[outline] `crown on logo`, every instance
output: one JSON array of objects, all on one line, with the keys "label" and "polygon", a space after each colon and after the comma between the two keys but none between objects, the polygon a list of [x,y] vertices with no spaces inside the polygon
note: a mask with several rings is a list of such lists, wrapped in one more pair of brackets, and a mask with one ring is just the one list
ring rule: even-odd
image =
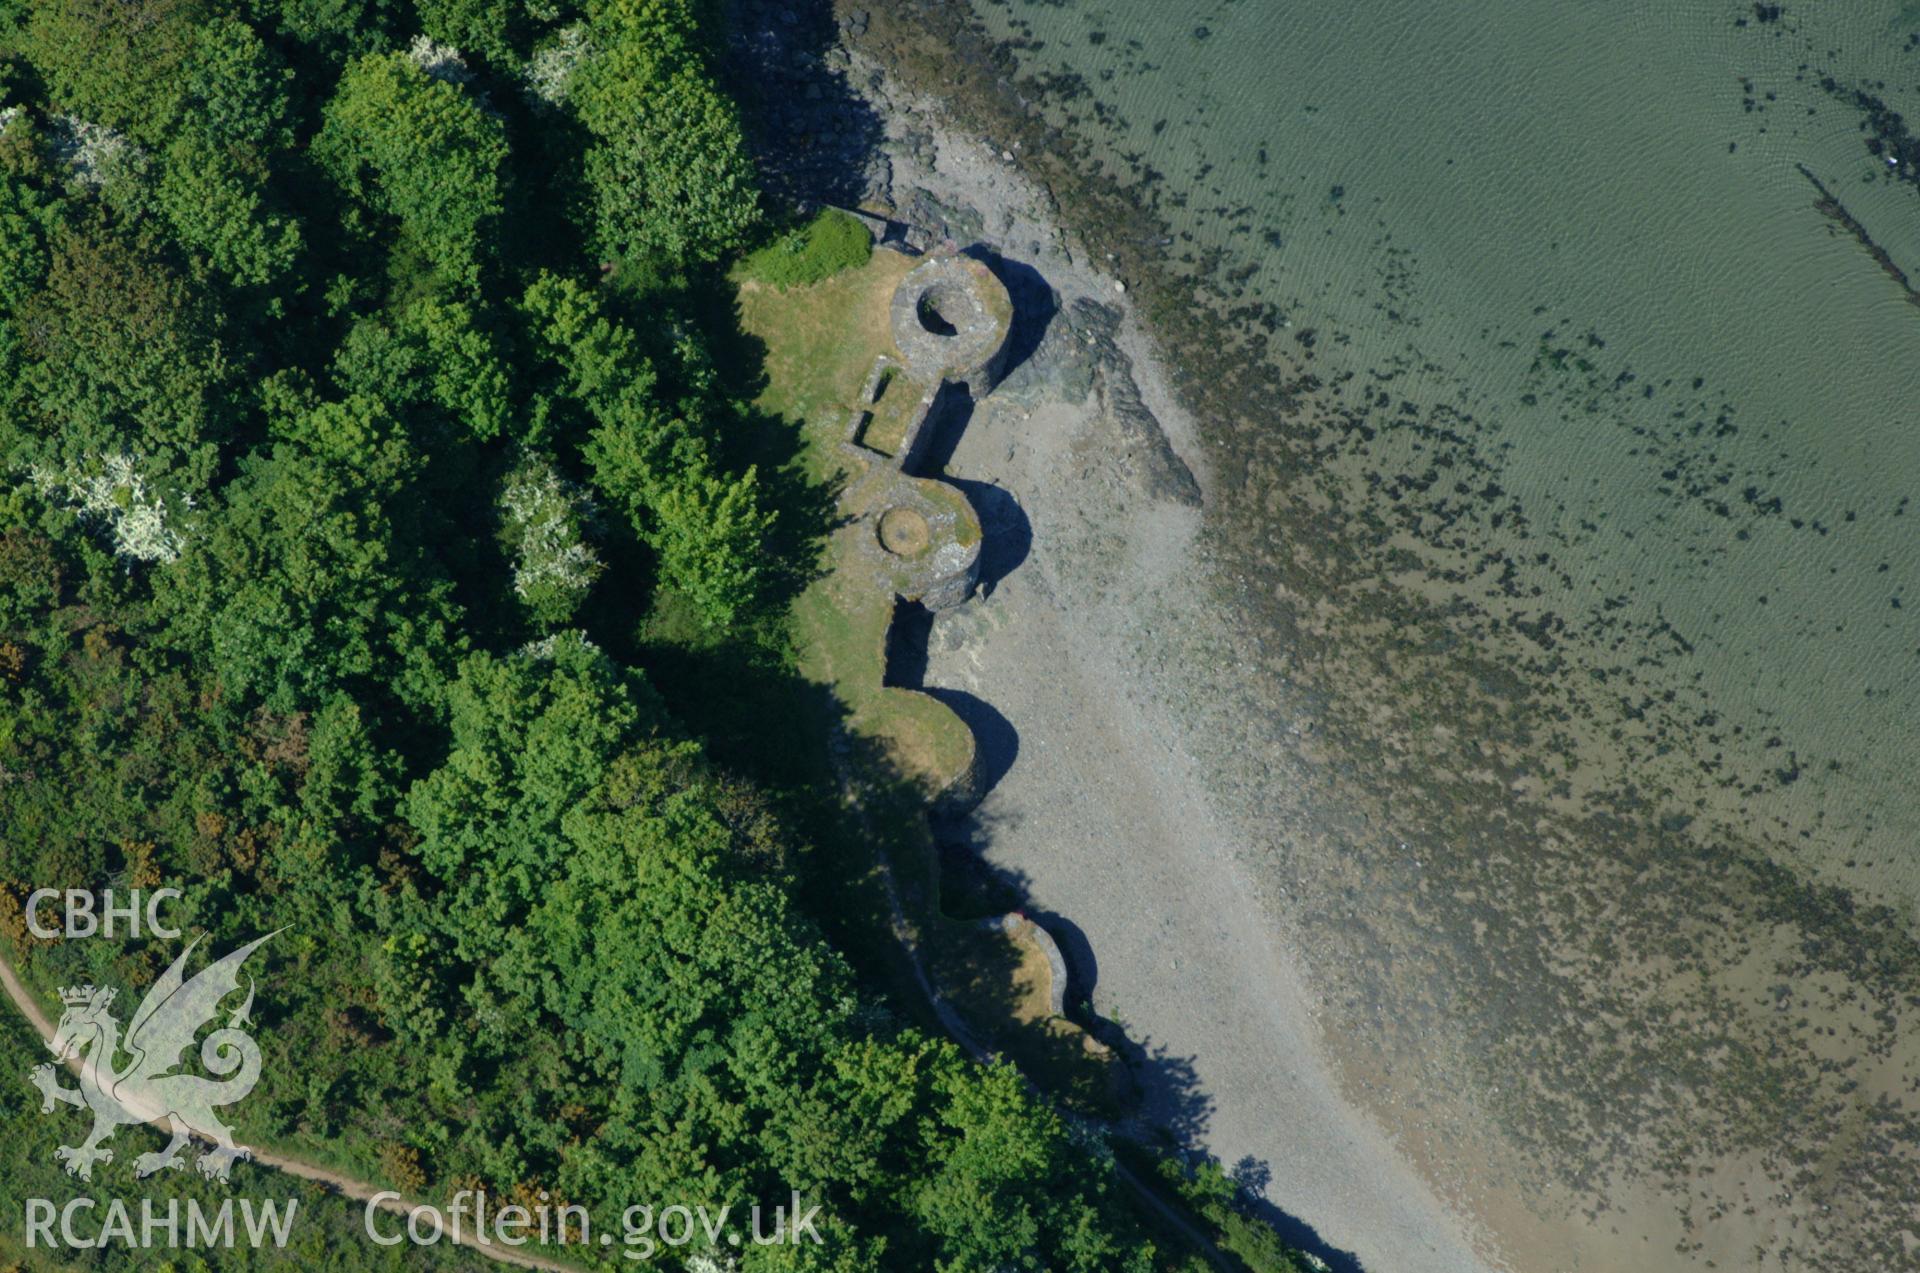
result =
[{"label": "crown on logo", "polygon": [[84,1006],[92,1000],[96,989],[90,985],[79,985],[70,987],[64,987],[60,989],[60,999],[69,1006]]}]

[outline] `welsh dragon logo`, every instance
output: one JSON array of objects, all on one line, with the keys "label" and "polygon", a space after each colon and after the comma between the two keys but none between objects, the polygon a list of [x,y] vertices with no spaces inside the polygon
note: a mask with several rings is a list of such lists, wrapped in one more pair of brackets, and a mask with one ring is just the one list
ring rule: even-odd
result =
[{"label": "welsh dragon logo", "polygon": [[[251,1157],[251,1150],[234,1142],[231,1129],[215,1116],[214,1107],[235,1104],[253,1089],[261,1071],[259,1046],[245,1030],[255,994],[249,977],[245,1001],[199,1045],[200,1062],[217,1080],[181,1072],[182,1059],[202,1027],[216,1019],[222,999],[239,990],[241,969],[247,957],[275,934],[271,933],[229,953],[188,980],[183,970],[199,938],[195,938],[148,991],[122,1038],[120,1022],[110,1010],[116,990],[88,985],[61,990],[65,1008],[49,1047],[62,1063],[78,1062],[79,1088],[60,1087],[56,1063],[37,1065],[28,1078],[43,1094],[42,1114],[54,1111],[57,1103],[91,1109],[95,1123],[83,1144],[57,1148],[56,1157],[71,1175],[90,1180],[94,1164],[112,1161],[112,1150],[101,1147],[119,1125],[167,1120],[172,1139],[160,1152],[141,1154],[135,1161],[135,1178],[185,1166],[180,1154],[193,1134],[213,1144],[194,1164],[204,1177],[226,1181],[235,1158]],[[130,1059],[120,1068],[114,1062],[123,1055]]]}]

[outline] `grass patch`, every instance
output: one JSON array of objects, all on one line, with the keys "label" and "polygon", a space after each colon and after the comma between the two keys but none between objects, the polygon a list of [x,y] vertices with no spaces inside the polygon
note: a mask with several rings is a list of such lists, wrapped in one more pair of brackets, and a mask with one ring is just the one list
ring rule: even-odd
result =
[{"label": "grass patch", "polygon": [[883,379],[879,397],[869,408],[870,417],[859,438],[862,444],[889,456],[897,455],[904,444],[909,426],[924,394],[923,386],[897,369],[889,369]]},{"label": "grass patch", "polygon": [[739,281],[737,319],[743,331],[761,345],[763,385],[755,406],[764,411],[803,427],[803,461],[810,477],[827,482],[846,468],[839,445],[875,358],[882,353],[896,354],[891,335],[890,303],[893,291],[915,262],[889,249],[874,253],[866,264],[807,287],[783,291],[751,278]]},{"label": "grass patch", "polygon": [[[928,970],[983,1042],[1003,1052],[1040,1085],[1081,1111],[1111,1113],[1124,1096],[1125,1076],[1117,1061],[1076,1025],[1049,1012],[1050,968],[1037,944],[947,916],[941,905],[938,860],[925,817],[927,801],[972,762],[975,745],[971,732],[947,706],[924,694],[883,684],[887,639],[896,609],[891,582],[853,540],[873,529],[852,524],[885,485],[853,474],[843,487],[840,511],[849,521],[826,544],[822,576],[798,598],[790,616],[796,666],[805,678],[827,688],[842,707],[872,830],[883,838],[908,920]],[[825,475],[857,463],[839,445],[875,358],[893,349],[889,305],[894,289],[915,262],[885,250],[864,266],[813,286],[782,291],[751,279],[741,282],[741,322],[764,345],[766,380],[758,408],[803,424],[809,470]],[[873,432],[894,400],[902,404],[900,429],[922,390],[914,380],[896,372],[865,435],[878,450],[886,443]],[[964,503],[965,496],[952,487],[928,483],[927,494],[938,502]]]},{"label": "grass patch", "polygon": [[835,209],[826,209],[805,225],[791,229],[746,257],[739,267],[740,277],[782,290],[815,284],[843,271],[864,266],[872,255],[872,237],[866,225],[851,215]]},{"label": "grass patch", "polygon": [[[769,628],[745,638],[762,647],[765,672],[756,683],[741,677],[737,651],[715,659],[692,630],[662,612],[646,633],[651,666],[662,670],[664,683],[703,687],[695,702],[674,705],[699,728],[712,724],[738,745],[715,751],[778,785],[794,828],[819,856],[802,877],[807,905],[864,976],[890,990],[895,1004],[931,1032],[940,1028],[900,952],[900,940],[925,943],[915,899],[934,896],[912,869],[923,847],[931,848],[925,813],[939,774],[956,772],[971,754],[972,738],[948,709],[923,695],[881,685],[893,601],[883,581],[846,568],[846,536],[860,511],[861,464],[841,443],[876,356],[893,350],[889,307],[893,291],[914,261],[885,249],[862,263],[811,285],[782,290],[735,271],[737,290],[724,326],[739,333],[724,369],[750,400],[750,413],[788,436],[783,472],[826,502],[834,529],[813,539],[811,581]],[[893,849],[895,882],[906,897],[911,932],[895,934],[875,845]],[[841,774],[853,774],[860,798],[857,806],[844,797]],[[716,703],[725,703],[724,719],[714,720]]]},{"label": "grass patch", "polygon": [[[893,291],[915,262],[891,250],[874,253],[864,264],[807,287],[779,290],[750,278],[740,284],[740,318],[743,328],[764,345],[765,386],[756,407],[800,425],[804,439],[802,463],[817,480],[844,483],[849,460],[839,443],[876,357],[894,351],[889,310]],[[971,761],[972,735],[950,709],[924,695],[883,685],[885,643],[895,604],[888,586],[851,550],[850,537],[864,532],[849,526],[828,537],[821,576],[797,600],[791,617],[797,669],[810,680],[829,687],[847,710],[846,729],[885,745],[903,777],[937,791]],[[912,383],[897,377],[888,394],[915,392]],[[843,502],[842,512],[849,519],[864,511],[855,503]],[[849,495],[858,500],[857,482]]]}]

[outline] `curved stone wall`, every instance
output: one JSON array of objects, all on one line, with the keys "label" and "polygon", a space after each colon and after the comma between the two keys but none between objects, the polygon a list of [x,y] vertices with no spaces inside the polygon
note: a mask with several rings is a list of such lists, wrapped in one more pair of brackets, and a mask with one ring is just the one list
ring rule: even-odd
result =
[{"label": "curved stone wall", "polygon": [[934,387],[945,381],[965,382],[976,398],[991,389],[997,378],[1011,325],[1012,305],[1004,285],[980,261],[951,252],[931,255],[900,282],[891,304],[891,325],[895,343],[913,374]]}]

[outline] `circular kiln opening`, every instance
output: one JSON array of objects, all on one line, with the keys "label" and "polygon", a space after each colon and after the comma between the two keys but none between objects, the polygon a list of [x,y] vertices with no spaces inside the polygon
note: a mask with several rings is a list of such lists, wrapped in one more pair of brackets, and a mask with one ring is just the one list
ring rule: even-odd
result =
[{"label": "circular kiln opening", "polygon": [[930,529],[925,519],[920,513],[908,508],[890,508],[881,516],[878,526],[878,535],[881,545],[889,552],[900,557],[912,557],[926,551],[931,541]]},{"label": "circular kiln opening", "polygon": [[958,322],[966,316],[965,300],[958,287],[943,283],[929,288],[918,300],[917,313],[921,326],[929,333],[944,337],[951,337],[959,334]]}]

